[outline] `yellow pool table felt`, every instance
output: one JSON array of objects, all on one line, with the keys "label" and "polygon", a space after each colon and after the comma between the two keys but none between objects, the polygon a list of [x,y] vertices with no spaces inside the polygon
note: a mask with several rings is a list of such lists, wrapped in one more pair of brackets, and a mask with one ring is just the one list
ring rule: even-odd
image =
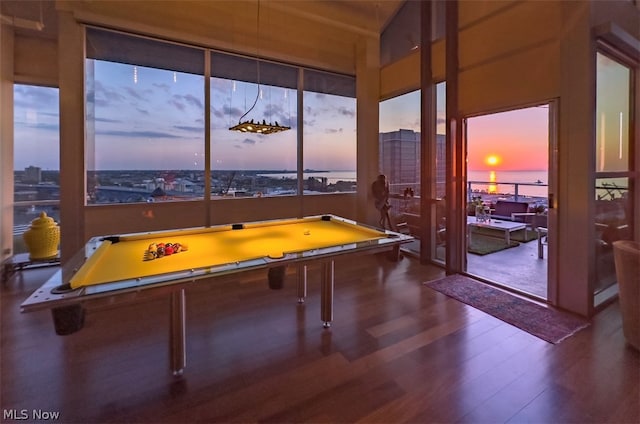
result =
[{"label": "yellow pool table felt", "polygon": [[[282,222],[247,224],[244,229],[232,230],[230,226],[159,232],[121,236],[119,242],[104,241],[93,253],[71,279],[70,284],[73,289],[86,286],[153,276],[185,270],[203,268],[267,257],[277,258],[287,253],[293,253],[387,238],[386,233],[371,228],[355,225],[334,219],[323,220],[317,219],[290,220]],[[187,245],[189,250],[151,260],[144,260],[145,252],[151,243],[178,243]]]}]

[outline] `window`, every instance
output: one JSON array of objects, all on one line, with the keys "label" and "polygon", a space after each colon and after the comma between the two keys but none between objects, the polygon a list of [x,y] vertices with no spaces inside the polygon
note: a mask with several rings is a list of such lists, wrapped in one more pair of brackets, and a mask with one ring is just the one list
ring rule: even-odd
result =
[{"label": "window", "polygon": [[[211,151],[212,199],[227,197],[255,197],[297,194],[297,131],[296,127],[297,103],[297,81],[298,69],[294,67],[213,52],[211,60],[212,77],[211,82]],[[232,131],[228,129],[241,121],[253,120],[257,122],[277,123],[291,128],[291,130],[265,135]]]},{"label": "window", "polygon": [[352,77],[342,76],[315,71],[304,71],[304,78],[304,149],[304,188],[306,193],[351,192],[356,190],[357,138],[356,129],[356,113],[355,82]]},{"label": "window", "polygon": [[420,101],[421,91],[417,90],[385,101],[380,103],[380,130],[379,139],[380,159],[379,168],[380,172],[386,175],[390,185],[391,194],[402,194],[405,188],[412,188],[415,195],[419,195],[420,187],[420,127],[421,121],[420,116],[421,110]]},{"label": "window", "polygon": [[87,73],[86,77],[87,105],[87,195],[89,204],[201,199],[203,195],[204,159],[204,95],[203,88],[204,54],[202,50],[87,28]]},{"label": "window", "polygon": [[[355,78],[162,41],[88,27],[87,32],[86,85],[87,105],[87,197],[90,204],[166,201],[290,195],[299,195],[300,161],[298,114],[300,74],[304,74],[305,130],[304,166],[322,173],[320,179],[305,173],[305,188],[317,193],[355,190],[356,147]],[[287,131],[266,135],[230,131],[240,120],[272,123],[290,127]],[[205,78],[209,78],[210,110],[205,104]],[[204,60],[208,52],[210,57],[209,71],[205,74]],[[204,192],[210,172],[211,193]],[[204,149],[208,130],[211,149]],[[206,118],[210,118],[210,128],[205,128]]]},{"label": "window", "polygon": [[616,281],[614,261],[612,251],[612,243],[617,240],[633,238],[633,201],[634,167],[630,148],[632,88],[633,73],[631,68],[598,51],[596,59],[597,64],[596,103],[595,178],[594,182],[595,192],[595,212],[594,221],[596,236],[595,246],[596,252],[596,280],[594,292],[598,304],[598,299],[605,300],[611,295],[605,290],[614,285]]},{"label": "window", "polygon": [[14,253],[28,252],[21,235],[28,229],[30,222],[38,217],[42,211],[60,223],[59,206],[60,189],[59,184],[59,90],[55,88],[15,84],[14,89],[14,243],[13,249]]}]

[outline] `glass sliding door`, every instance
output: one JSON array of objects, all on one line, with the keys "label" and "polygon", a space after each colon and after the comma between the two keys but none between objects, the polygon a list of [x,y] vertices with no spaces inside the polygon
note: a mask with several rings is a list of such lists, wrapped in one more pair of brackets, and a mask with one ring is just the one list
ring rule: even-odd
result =
[{"label": "glass sliding door", "polygon": [[[421,135],[420,131],[421,95],[419,90],[386,100],[380,103],[379,144],[379,173],[386,175],[390,186],[390,213],[392,221],[401,224],[405,231],[419,238],[420,230],[420,153]],[[419,254],[421,243],[417,240],[403,246],[414,253]]]},{"label": "glass sliding door", "polygon": [[537,106],[467,118],[467,269],[470,274],[523,293],[543,299],[548,297],[548,263],[550,258],[546,236],[551,232],[549,215],[553,206],[549,201],[551,184],[549,104]]},{"label": "glass sliding door", "polygon": [[631,115],[633,70],[629,67],[602,52],[597,52],[596,120],[594,189],[595,263],[594,306],[596,306],[616,294],[616,279],[612,245],[617,240],[633,238],[633,202],[635,178],[631,141]]},{"label": "glass sliding door", "polygon": [[[424,193],[420,185],[421,167],[430,167],[435,170],[435,175],[432,197],[435,204],[435,213],[430,224],[430,238],[432,256],[430,260],[440,264],[445,264],[446,230],[446,153],[445,96],[446,84],[443,82],[436,85],[436,132],[431,139],[434,144],[434,155],[424,164],[420,165],[421,143],[420,99],[421,94],[419,90],[380,102],[379,172],[386,175],[390,185],[391,219],[400,225],[400,229],[420,238],[421,230],[421,218],[420,199]],[[417,240],[403,247],[416,254],[420,254],[420,242]]]},{"label": "glass sliding door", "polygon": [[446,195],[446,82],[436,83],[436,116],[435,153],[435,157],[431,165],[435,167],[435,222],[432,226],[433,235],[432,235],[435,245],[435,249],[432,249],[433,259],[436,262],[444,264],[446,260],[446,216],[447,212],[445,199]]}]

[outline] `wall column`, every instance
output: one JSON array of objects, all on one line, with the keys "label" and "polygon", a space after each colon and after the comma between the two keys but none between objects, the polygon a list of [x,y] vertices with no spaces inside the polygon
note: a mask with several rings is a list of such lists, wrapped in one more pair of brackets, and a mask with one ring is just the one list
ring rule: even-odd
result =
[{"label": "wall column", "polygon": [[85,39],[83,27],[75,21],[72,13],[61,11],[58,15],[59,34],[58,52],[60,115],[60,209],[61,243],[61,259],[64,263],[85,244],[85,218],[84,214],[86,186],[84,133],[85,135],[85,104],[84,81]]},{"label": "wall column", "polygon": [[357,200],[356,219],[361,222],[377,226],[378,214],[373,203],[370,186],[379,173],[379,110],[380,88],[380,65],[379,38],[366,38],[362,37],[356,47],[356,86],[357,108]]},{"label": "wall column", "polygon": [[570,22],[561,40],[561,67],[558,154],[558,203],[557,214],[558,238],[555,242],[558,254],[558,292],[550,294],[551,301],[557,306],[584,316],[592,315],[595,268],[595,229],[593,225],[594,207],[594,188],[592,182],[595,169],[594,147],[595,125],[595,47],[592,41],[590,23],[590,4],[586,2],[567,2],[562,4],[563,22]]},{"label": "wall column", "polygon": [[0,182],[0,263],[12,255],[13,245],[13,210],[14,184],[13,161],[14,152],[13,131],[13,95],[14,39],[13,28],[6,25],[0,25]]}]

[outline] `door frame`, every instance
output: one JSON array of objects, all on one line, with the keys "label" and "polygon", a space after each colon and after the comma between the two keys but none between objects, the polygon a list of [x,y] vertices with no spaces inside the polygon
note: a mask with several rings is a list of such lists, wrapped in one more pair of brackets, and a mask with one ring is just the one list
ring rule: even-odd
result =
[{"label": "door frame", "polygon": [[[548,204],[547,263],[547,295],[546,302],[553,305],[558,302],[557,255],[556,242],[558,238],[558,228],[557,223],[558,207],[558,135],[559,103],[558,99],[550,99],[550,100],[479,113],[462,117],[461,121],[462,143],[463,148],[456,151],[463,157],[457,158],[465,164],[464,177],[457,182],[463,186],[458,188],[466,194],[467,186],[467,171],[466,167],[468,150],[468,136],[467,131],[469,118],[482,116],[546,105],[548,106],[548,169],[547,173],[548,179]],[[468,275],[466,228],[465,224],[464,230],[452,235],[460,241],[460,253],[462,260],[462,273]],[[457,219],[466,223],[466,216],[462,216]],[[466,207],[460,213],[466,215]],[[473,275],[474,279],[479,277]]]}]

